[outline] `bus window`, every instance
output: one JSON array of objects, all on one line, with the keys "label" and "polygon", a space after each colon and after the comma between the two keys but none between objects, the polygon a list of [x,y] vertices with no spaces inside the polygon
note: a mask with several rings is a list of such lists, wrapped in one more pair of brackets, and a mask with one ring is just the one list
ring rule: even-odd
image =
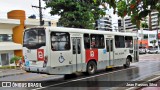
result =
[{"label": "bus window", "polygon": [[104,36],[103,35],[91,34],[91,48],[104,48],[105,47],[104,44]]},{"label": "bus window", "polygon": [[118,48],[125,48],[124,36],[115,36],[115,47]]},{"label": "bus window", "polygon": [[33,29],[29,29],[24,32],[24,38],[23,43],[23,47],[27,47],[29,49],[36,49],[42,47],[40,46],[45,46],[46,40],[45,30],[42,28],[36,29],[38,28],[31,28]]},{"label": "bus window", "polygon": [[51,35],[51,47],[53,51],[57,51],[70,50],[70,40],[69,33],[63,32],[52,32]]},{"label": "bus window", "polygon": [[90,39],[89,34],[84,34],[84,47],[85,49],[89,49],[90,47]]},{"label": "bus window", "polygon": [[112,51],[113,51],[113,40],[108,40],[110,39],[106,40],[106,46],[107,52]]},{"label": "bus window", "polygon": [[125,36],[125,44],[126,48],[133,48],[133,38],[130,36]]}]

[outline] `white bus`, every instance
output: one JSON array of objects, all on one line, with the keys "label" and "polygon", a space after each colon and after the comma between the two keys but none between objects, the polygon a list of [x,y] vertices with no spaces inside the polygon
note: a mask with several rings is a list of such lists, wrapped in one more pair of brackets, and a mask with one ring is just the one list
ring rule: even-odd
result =
[{"label": "white bus", "polygon": [[23,43],[23,53],[25,61],[25,70],[29,72],[35,72],[51,74],[69,74],[77,72],[86,72],[89,74],[93,74],[97,71],[95,70],[110,68],[114,67],[119,66],[129,67],[131,62],[138,62],[138,53],[138,41],[137,34],[131,33],[103,31],[92,30],[84,29],[71,28],[57,27],[37,27],[33,28],[30,28],[25,30],[24,34]]}]

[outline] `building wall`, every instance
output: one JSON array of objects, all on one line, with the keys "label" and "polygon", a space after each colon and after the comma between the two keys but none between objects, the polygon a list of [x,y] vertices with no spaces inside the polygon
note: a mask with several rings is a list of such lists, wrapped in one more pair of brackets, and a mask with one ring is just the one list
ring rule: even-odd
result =
[{"label": "building wall", "polygon": [[[157,31],[153,31],[143,30],[138,30],[139,38],[139,42],[138,40],[139,45],[143,44],[144,45],[145,44],[148,49],[149,46],[153,47],[153,43],[149,43],[153,40],[157,40]],[[160,40],[156,41],[155,46],[158,46],[158,41]],[[145,34],[148,38],[144,38]],[[160,33],[160,32],[158,33],[159,35]]]},{"label": "building wall", "polygon": [[[36,20],[36,23],[34,18],[34,20],[26,20],[25,11],[21,10],[14,10],[12,11],[11,11],[7,13],[8,19],[1,19],[0,17],[0,40],[1,40],[1,36],[3,37],[3,34],[8,34],[12,36],[12,40],[8,42],[9,41],[3,41],[5,40],[0,41],[0,66],[5,65],[9,65],[7,64],[11,65],[10,62],[11,57],[15,56],[14,55],[23,57],[22,52],[23,35],[23,34],[25,27],[34,27],[39,25],[39,20]],[[51,21],[51,26],[57,26],[56,22],[58,21],[56,20],[57,21],[53,21],[55,20]],[[45,25],[45,26],[49,26],[48,20]]]},{"label": "building wall", "polygon": [[98,30],[111,31],[112,31],[112,17],[109,15],[107,15],[98,20],[97,21],[98,26],[95,28]]},{"label": "building wall", "polygon": [[[158,25],[158,12],[156,11],[152,12],[151,13],[151,29],[154,30],[158,30],[156,29],[160,30],[160,27]],[[149,15],[145,18],[147,19],[142,20],[142,22],[146,22],[148,24],[148,28],[145,28],[145,30],[151,30],[149,29],[150,21]]]},{"label": "building wall", "polygon": [[[131,19],[131,17],[127,16],[124,18],[124,24],[126,32],[127,31],[137,31],[139,29],[135,26],[137,25],[132,24]],[[123,23],[123,19],[121,18],[119,18],[118,21],[118,27],[119,31],[124,31],[123,28],[124,30]]]},{"label": "building wall", "polygon": [[[25,27],[24,22],[26,18],[25,13],[25,11],[21,10],[15,10],[8,12],[8,14],[7,14],[9,19],[19,19],[20,21],[20,25],[13,28],[13,41],[16,43],[22,44],[23,35],[24,27]],[[15,55],[20,56],[22,57],[23,55],[22,54],[22,50],[16,50],[14,51]]]}]

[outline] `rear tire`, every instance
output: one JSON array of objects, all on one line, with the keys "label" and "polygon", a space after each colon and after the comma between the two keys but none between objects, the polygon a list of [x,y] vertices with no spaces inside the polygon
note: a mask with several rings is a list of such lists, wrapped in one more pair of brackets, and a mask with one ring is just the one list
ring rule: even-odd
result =
[{"label": "rear tire", "polygon": [[91,75],[95,73],[97,69],[97,66],[95,62],[94,61],[90,61],[89,63],[88,61],[87,68],[87,74]]},{"label": "rear tire", "polygon": [[124,64],[124,68],[129,68],[130,66],[130,58],[127,57],[126,60],[126,64]]}]

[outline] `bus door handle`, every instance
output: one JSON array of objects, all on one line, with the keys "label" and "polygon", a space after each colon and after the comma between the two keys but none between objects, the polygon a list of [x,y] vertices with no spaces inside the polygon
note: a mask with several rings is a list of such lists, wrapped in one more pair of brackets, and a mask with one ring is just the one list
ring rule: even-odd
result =
[{"label": "bus door handle", "polygon": [[72,61],[69,61],[69,64],[72,64]]}]

